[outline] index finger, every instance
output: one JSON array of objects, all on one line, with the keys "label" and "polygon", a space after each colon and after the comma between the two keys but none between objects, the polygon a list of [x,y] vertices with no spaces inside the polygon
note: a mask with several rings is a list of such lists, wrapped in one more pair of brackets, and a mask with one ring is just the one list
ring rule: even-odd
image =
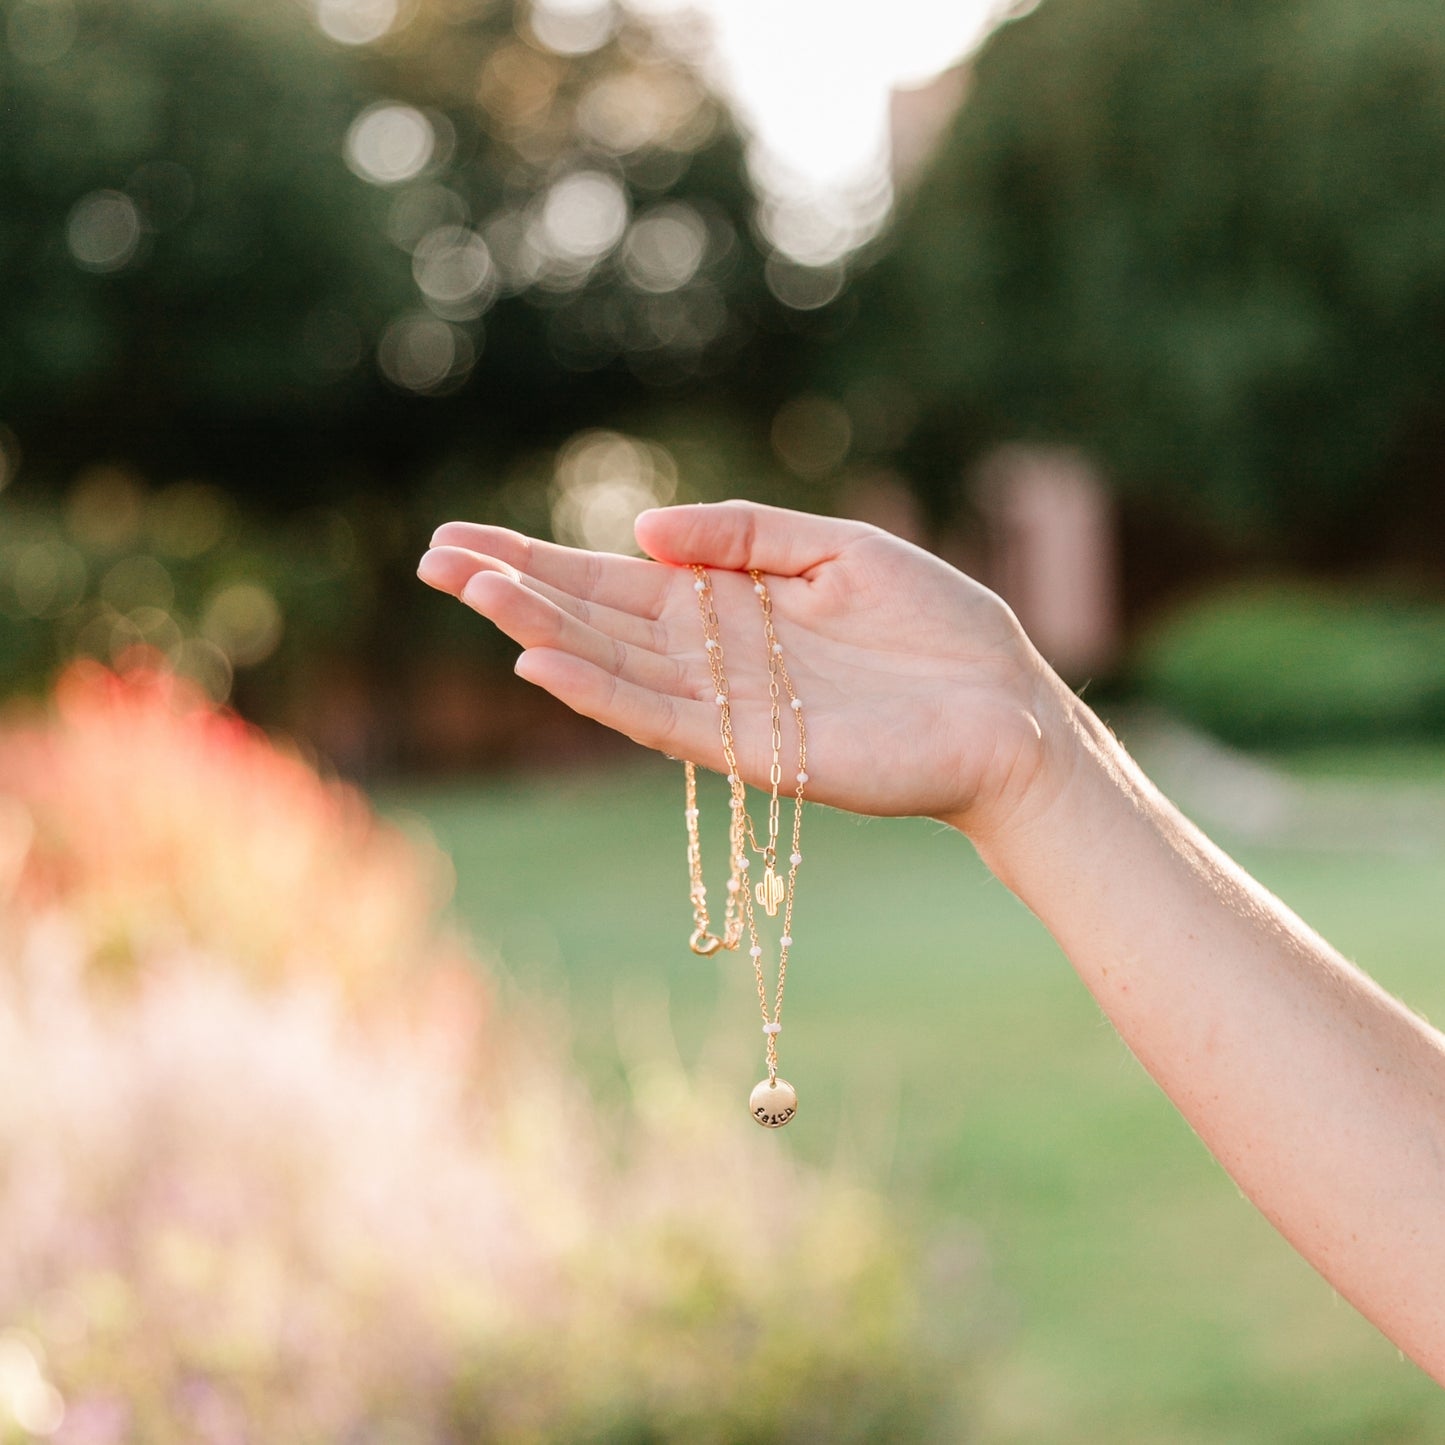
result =
[{"label": "index finger", "polygon": [[458,521],[444,524],[432,536],[431,545],[460,547],[495,558],[536,579],[579,598],[656,620],[660,614],[678,569],[662,563],[610,553],[594,552],[543,541],[506,528]]}]

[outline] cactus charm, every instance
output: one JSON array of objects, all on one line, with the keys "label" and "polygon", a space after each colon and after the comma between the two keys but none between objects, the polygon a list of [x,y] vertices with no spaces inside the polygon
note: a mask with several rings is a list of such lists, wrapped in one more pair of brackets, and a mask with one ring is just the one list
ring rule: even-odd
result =
[{"label": "cactus charm", "polygon": [[756,886],[755,892],[758,902],[770,917],[775,916],[785,894],[785,883],[771,865],[765,869],[763,878]]}]

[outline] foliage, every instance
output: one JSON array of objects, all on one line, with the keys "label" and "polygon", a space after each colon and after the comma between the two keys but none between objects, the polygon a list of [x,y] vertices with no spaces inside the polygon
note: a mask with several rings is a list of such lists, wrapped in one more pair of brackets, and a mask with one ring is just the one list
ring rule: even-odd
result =
[{"label": "foliage", "polygon": [[1395,511],[1438,449],[1445,361],[1445,32],[1434,0],[1242,0],[1051,0],[997,32],[974,62],[967,100],[863,290],[860,318],[836,363],[843,381],[885,376],[911,390],[921,417],[901,455],[944,512],[956,496],[961,467],[992,443],[1016,438],[1084,444],[1119,482],[1266,540],[1281,553],[1358,546],[1398,531]]},{"label": "foliage", "polygon": [[59,503],[0,503],[0,671],[9,689],[41,693],[76,656],[114,663],[139,650],[163,657],[221,701],[230,696],[237,671],[254,677],[257,668],[271,692],[284,692],[303,662],[315,667],[318,652],[346,650],[365,632],[376,567],[363,546],[364,517],[354,508],[304,508],[280,526],[263,527],[215,486],[187,481],[154,490],[120,467],[93,467],[83,472]]},{"label": "foliage", "polygon": [[1135,677],[1147,694],[1222,738],[1245,745],[1347,742],[1401,736],[1445,736],[1445,609],[1382,595],[1360,596],[1297,583],[1257,583],[1209,593],[1160,621],[1138,651]]},{"label": "foliage", "polygon": [[768,293],[738,132],[680,40],[612,6],[598,8],[585,36],[521,0],[429,0],[404,8],[283,0],[13,0],[0,41],[0,183],[8,202],[0,237],[11,282],[0,305],[0,416],[17,436],[33,481],[54,490],[86,463],[123,461],[165,484],[193,473],[279,507],[371,490],[400,496],[432,468],[464,469],[472,492],[493,490],[515,455],[557,443],[580,426],[658,412],[690,391],[725,411],[767,408],[785,381],[790,313]]},{"label": "foliage", "polygon": [[[0,797],[0,1234],[0,1439],[46,1435],[72,1445],[209,1440],[890,1440],[940,1438],[959,1429],[911,1298],[912,1252],[877,1202],[835,1174],[797,1168],[706,1082],[686,1082],[617,1119],[603,1114],[579,1087],[540,1011],[502,998],[471,969],[420,967],[437,949],[436,862],[369,817],[357,796],[328,784],[174,682],[84,669],[66,679],[55,719],[7,727]],[[124,936],[123,968],[104,941]]]},{"label": "foliage", "polygon": [[120,436],[126,423],[154,426],[191,410],[199,417],[254,414],[314,402],[326,392],[327,364],[306,334],[321,307],[340,308],[371,333],[406,296],[406,267],[375,227],[368,189],[340,163],[340,143],[358,100],[354,81],[295,5],[80,0],[20,1],[6,6],[5,44],[0,45],[0,184],[4,187],[7,287],[0,308],[0,409],[26,439],[28,418],[89,416]]},{"label": "foliage", "polygon": [[212,484],[186,480],[156,487],[122,466],[88,466],[59,497],[0,495],[0,693],[40,696],[77,657],[123,666],[143,655],[158,659],[201,684],[215,701],[232,702],[254,719],[300,731],[350,771],[416,756],[414,679],[445,667],[501,673],[504,688],[512,676],[496,665],[511,643],[468,611],[418,585],[414,565],[439,520],[468,515],[591,547],[628,548],[633,514],[648,504],[726,496],[748,450],[718,418],[680,416],[661,442],[590,428],[555,449],[527,453],[502,474],[495,497],[482,502],[453,476],[419,488],[403,505],[362,494],[269,517]]}]

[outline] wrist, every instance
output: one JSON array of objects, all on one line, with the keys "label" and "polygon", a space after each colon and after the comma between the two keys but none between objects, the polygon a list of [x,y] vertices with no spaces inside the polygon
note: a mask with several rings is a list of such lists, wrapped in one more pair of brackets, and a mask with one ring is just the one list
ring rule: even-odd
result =
[{"label": "wrist", "polygon": [[1116,803],[1135,813],[1142,793],[1149,785],[1112,733],[1092,710],[1041,660],[1028,714],[1037,738],[1029,767],[1019,768],[986,811],[975,808],[940,819],[968,835],[991,871],[1017,893],[1017,881],[1051,854],[1061,859],[1089,843],[1105,827]]}]

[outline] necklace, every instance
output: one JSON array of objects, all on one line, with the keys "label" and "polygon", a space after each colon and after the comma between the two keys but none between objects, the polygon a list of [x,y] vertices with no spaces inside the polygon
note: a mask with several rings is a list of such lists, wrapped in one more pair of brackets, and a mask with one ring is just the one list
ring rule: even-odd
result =
[{"label": "necklace", "polygon": [[[747,810],[746,791],[737,763],[732,724],[732,706],[710,576],[703,567],[694,565],[695,587],[716,706],[730,792],[730,872],[721,935],[712,933],[701,864],[695,764],[684,763],[690,893],[695,927],[689,945],[701,957],[737,948],[746,930],[766,1039],[767,1077],[752,1090],[750,1112],[765,1127],[780,1128],[796,1115],[796,1089],[778,1074],[777,1046],[789,956],[797,871],[801,862],[801,823],[806,782],[806,735],[801,702],[794,689],[775,630],[770,593],[760,571],[749,571],[760,606],[767,652],[771,752],[766,842],[760,842]],[[780,789],[782,778],[782,701],[785,693],[794,722],[798,746],[790,852],[786,872],[779,869]],[[770,1009],[755,903],[771,918],[782,912],[776,988]],[[749,849],[763,860],[762,879],[751,883]]]}]

